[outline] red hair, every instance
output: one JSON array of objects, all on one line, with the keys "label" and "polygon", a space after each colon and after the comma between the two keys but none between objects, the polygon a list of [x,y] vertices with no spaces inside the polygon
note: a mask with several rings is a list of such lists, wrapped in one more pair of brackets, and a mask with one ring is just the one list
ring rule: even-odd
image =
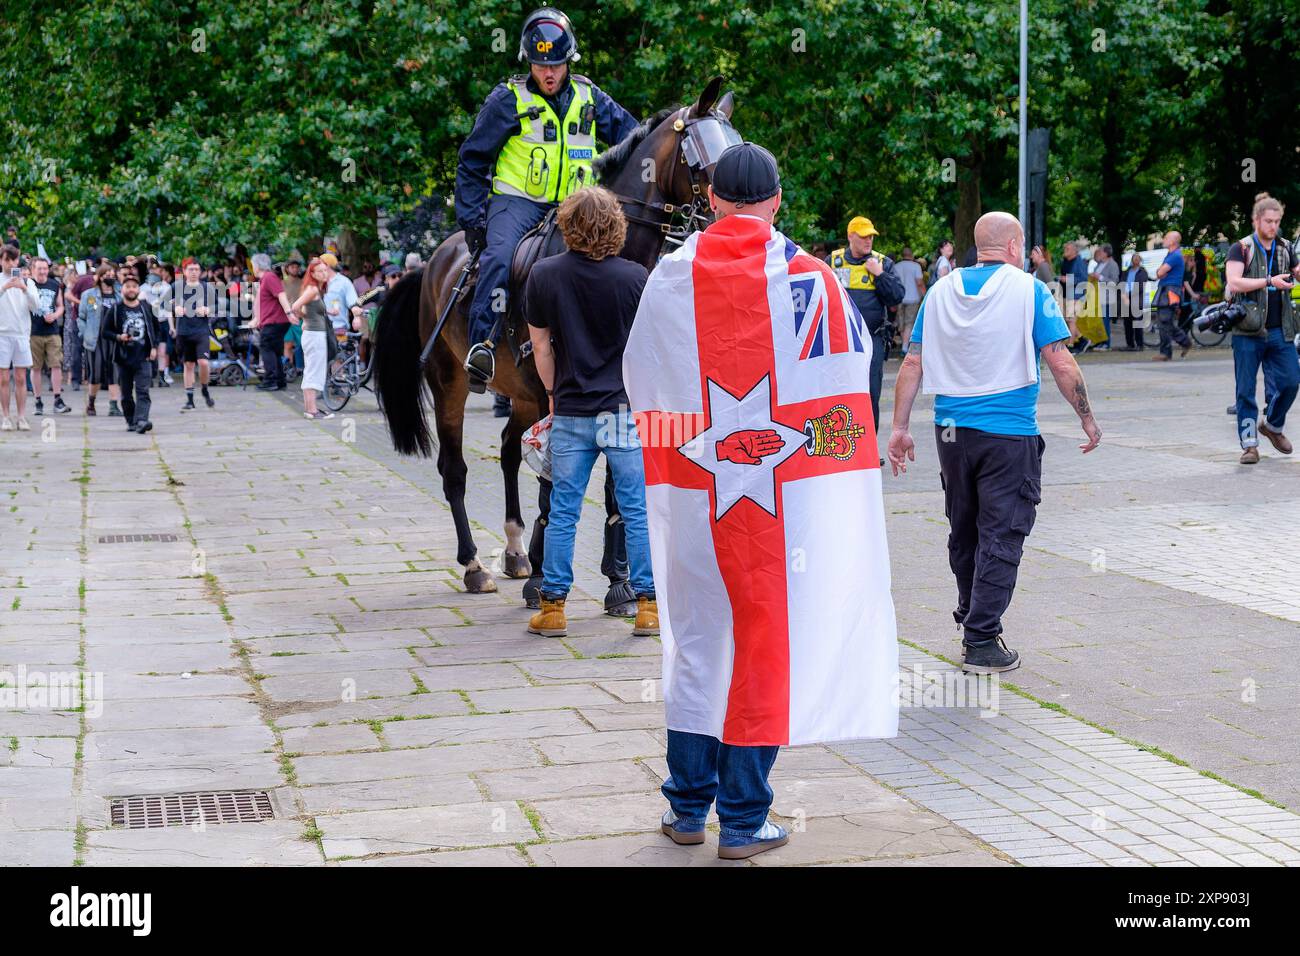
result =
[{"label": "red hair", "polygon": [[311,286],[316,288],[318,292],[323,298],[325,291],[325,285],[318,281],[314,275],[314,270],[317,265],[323,264],[322,258],[318,256],[310,259],[306,267],[302,283],[303,287]]}]

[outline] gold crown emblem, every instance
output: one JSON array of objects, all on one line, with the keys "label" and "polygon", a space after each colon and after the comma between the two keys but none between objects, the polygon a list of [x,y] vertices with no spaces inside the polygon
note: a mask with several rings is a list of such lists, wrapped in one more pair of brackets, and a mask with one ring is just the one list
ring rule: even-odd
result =
[{"label": "gold crown emblem", "polygon": [[830,457],[842,461],[850,459],[856,451],[857,439],[865,434],[865,426],[853,422],[852,411],[846,406],[841,404],[833,407],[822,417],[806,420],[804,431],[806,438],[805,450],[809,455]]}]

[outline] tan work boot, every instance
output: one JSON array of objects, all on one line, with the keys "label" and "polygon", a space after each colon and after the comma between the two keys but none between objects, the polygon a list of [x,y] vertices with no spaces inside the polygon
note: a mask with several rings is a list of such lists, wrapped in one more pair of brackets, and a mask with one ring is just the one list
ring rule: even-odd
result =
[{"label": "tan work boot", "polygon": [[528,629],[529,633],[533,633],[545,637],[567,637],[567,622],[564,609],[565,605],[565,598],[550,599],[542,596],[541,601],[541,610],[531,617]]},{"label": "tan work boot", "polygon": [[1260,457],[1258,449],[1255,445],[1244,449],[1239,460],[1241,464],[1255,464],[1260,461]]},{"label": "tan work boot", "polygon": [[638,596],[638,608],[632,632],[633,636],[658,636],[660,632],[656,599]]},{"label": "tan work boot", "polygon": [[1266,421],[1260,421],[1258,425],[1258,433],[1268,439],[1276,450],[1282,454],[1289,455],[1294,451],[1293,446],[1289,439],[1282,433],[1271,428]]}]

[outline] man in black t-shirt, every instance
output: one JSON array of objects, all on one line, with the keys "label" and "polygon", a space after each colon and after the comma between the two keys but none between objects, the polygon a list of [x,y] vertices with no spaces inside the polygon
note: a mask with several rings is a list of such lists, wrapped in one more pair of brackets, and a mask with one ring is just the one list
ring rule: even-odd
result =
[{"label": "man in black t-shirt", "polygon": [[31,346],[32,356],[31,381],[35,404],[34,415],[43,415],[44,408],[41,396],[44,369],[49,369],[54,397],[54,411],[64,415],[72,410],[62,399],[62,384],[64,295],[62,283],[50,274],[50,262],[42,256],[32,259],[32,277],[41,302],[41,310],[31,315]]},{"label": "man in black t-shirt", "polygon": [[116,369],[116,378],[122,390],[122,408],[126,418],[128,430],[143,434],[154,428],[149,416],[151,409],[149,390],[153,375],[153,362],[157,356],[156,318],[150,305],[140,298],[140,280],[133,270],[125,275],[122,283],[121,298],[107,318],[102,335],[112,346],[112,354]]},{"label": "man in black t-shirt", "polygon": [[212,286],[199,280],[203,268],[194,258],[187,258],[183,264],[184,281],[173,296],[173,313],[175,317],[178,344],[181,352],[186,400],[181,412],[195,409],[194,394],[195,367],[197,363],[202,396],[210,409],[215,403],[209,393],[209,345],[210,319],[215,312],[216,292]]},{"label": "man in black t-shirt", "polygon": [[552,488],[541,587],[541,611],[530,619],[529,631],[544,636],[564,636],[567,632],[564,604],[573,582],[572,562],[576,527],[596,455],[603,453],[614,481],[615,495],[625,526],[631,585],[639,600],[633,635],[658,635],[659,627],[649,549],[642,454],[622,379],[623,353],[648,273],[643,266],[617,257],[626,236],[626,221],[617,197],[601,187],[584,187],[560,204],[556,219],[569,251],[535,264],[525,288],[524,305],[538,373],[548,393],[553,420],[549,440]]}]

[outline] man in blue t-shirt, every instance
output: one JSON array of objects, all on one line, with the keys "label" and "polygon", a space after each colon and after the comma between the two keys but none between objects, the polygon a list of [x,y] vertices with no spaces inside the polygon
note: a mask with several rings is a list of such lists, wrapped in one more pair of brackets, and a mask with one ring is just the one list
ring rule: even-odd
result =
[{"label": "man in blue t-shirt", "polygon": [[[895,476],[916,456],[909,428],[910,413],[923,379],[922,342],[941,383],[960,382],[962,394],[945,394],[940,383],[935,399],[936,439],[950,527],[949,560],[957,582],[958,600],[954,618],[963,629],[963,670],[975,673],[997,673],[1019,667],[1020,655],[1003,644],[1001,619],[1011,601],[1025,540],[1032,528],[1041,494],[1041,459],[1045,444],[1039,433],[1036,410],[1040,386],[1038,356],[1044,358],[1060,390],[1078,414],[1088,440],[1079,446],[1085,454],[1099,445],[1101,434],[1091,409],[1083,376],[1068,348],[1069,330],[1047,286],[1029,275],[998,275],[1004,269],[1019,271],[1024,260],[1024,236],[1017,219],[1005,213],[988,213],[976,223],[977,266],[960,269],[929,291],[917,317],[907,355],[897,377],[893,429],[887,450]],[[1019,314],[1028,315],[1032,296],[1032,355]],[[1032,359],[1032,383],[1007,388],[999,383],[1027,379]],[[986,296],[979,294],[996,275],[999,281]],[[942,288],[942,283],[961,282],[960,291]],[[936,326],[930,335],[923,334],[928,322]]]},{"label": "man in blue t-shirt", "polygon": [[1162,244],[1167,251],[1164,261],[1157,269],[1156,315],[1160,337],[1159,353],[1153,357],[1154,361],[1172,361],[1173,342],[1177,342],[1181,347],[1180,357],[1185,357],[1192,348],[1192,342],[1187,332],[1178,326],[1177,321],[1183,293],[1185,266],[1181,245],[1181,234],[1171,229],[1165,236]]},{"label": "man in blue t-shirt", "polygon": [[1092,344],[1078,332],[1077,319],[1086,302],[1088,275],[1087,261],[1079,254],[1077,244],[1073,242],[1065,242],[1063,251],[1060,280],[1063,290],[1064,319],[1068,327],[1071,348],[1079,355]]}]

